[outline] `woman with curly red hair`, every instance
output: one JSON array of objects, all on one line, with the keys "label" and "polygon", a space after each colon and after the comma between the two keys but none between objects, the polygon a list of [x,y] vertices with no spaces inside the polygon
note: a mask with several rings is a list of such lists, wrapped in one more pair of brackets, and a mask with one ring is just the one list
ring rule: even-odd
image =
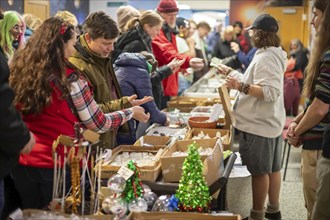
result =
[{"label": "woman with curly red hair", "polygon": [[[91,129],[96,132],[102,133],[110,129],[115,129],[133,117],[140,121],[146,122],[149,118],[142,108],[138,106],[106,114],[103,113],[94,100],[89,84],[73,66],[69,63],[68,59],[75,50],[74,46],[77,37],[73,26],[59,18],[54,17],[46,20],[31,37],[25,47],[16,53],[10,67],[11,73],[10,82],[16,94],[14,102],[23,115],[23,119],[31,131],[35,134],[36,144],[30,154],[20,156],[19,165],[13,172],[14,181],[23,203],[23,208],[43,208],[48,205],[52,198],[53,176],[52,142],[61,134],[73,137],[75,133],[74,124],[79,122],[83,128]],[[63,148],[59,147],[58,152],[62,159],[62,167],[64,156]]]}]

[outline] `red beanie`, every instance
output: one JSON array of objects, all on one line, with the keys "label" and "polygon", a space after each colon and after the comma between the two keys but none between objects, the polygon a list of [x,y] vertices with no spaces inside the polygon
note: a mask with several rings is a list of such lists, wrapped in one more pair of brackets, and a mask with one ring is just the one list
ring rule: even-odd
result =
[{"label": "red beanie", "polygon": [[163,13],[179,12],[177,11],[179,10],[175,1],[176,0],[160,0],[160,1],[157,7],[157,11]]}]

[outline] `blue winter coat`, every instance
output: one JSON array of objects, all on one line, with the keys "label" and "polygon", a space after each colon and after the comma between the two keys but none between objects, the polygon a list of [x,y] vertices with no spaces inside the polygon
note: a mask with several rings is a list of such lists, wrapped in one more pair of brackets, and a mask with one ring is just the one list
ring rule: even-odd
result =
[{"label": "blue winter coat", "polygon": [[[151,83],[147,65],[146,60],[144,56],[138,53],[122,53],[117,59],[114,64],[114,68],[117,79],[122,92],[123,96],[130,96],[134,94],[138,95],[137,99],[141,99],[146,96],[153,96]],[[151,101],[142,105],[146,112],[150,114],[150,122],[153,123],[166,124],[166,115],[158,109],[154,101]]]}]

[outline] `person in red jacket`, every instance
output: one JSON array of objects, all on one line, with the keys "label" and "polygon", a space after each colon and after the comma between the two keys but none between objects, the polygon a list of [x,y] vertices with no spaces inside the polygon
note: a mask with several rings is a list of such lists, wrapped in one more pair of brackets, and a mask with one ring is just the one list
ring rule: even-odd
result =
[{"label": "person in red jacket", "polygon": [[[76,43],[77,35],[72,25],[58,17],[54,17],[46,20],[30,38],[25,48],[16,53],[10,67],[11,72],[10,82],[16,94],[14,101],[18,109],[23,115],[23,120],[35,135],[36,143],[30,154],[26,155],[21,154],[18,167],[13,172],[14,182],[22,201],[23,209],[30,208],[41,209],[46,207],[51,202],[53,185],[53,170],[54,164],[52,156],[52,143],[61,135],[75,137],[74,125],[79,122],[81,126],[99,133],[103,133],[110,129],[115,129],[133,117],[139,121],[146,122],[150,116],[144,112],[143,107],[137,106],[119,111],[104,114],[93,98],[92,89],[87,81],[73,65],[69,63],[68,59],[75,50],[73,45]],[[58,146],[57,153],[61,158],[61,162],[58,166],[63,168],[64,151],[63,146]]]},{"label": "person in red jacket", "polygon": [[[157,11],[161,16],[165,20],[159,35],[152,40],[152,46],[153,52],[158,62],[159,66],[165,65],[175,58],[185,61],[181,67],[181,68],[185,69],[190,66],[194,69],[199,70],[204,67],[204,63],[202,59],[198,58],[192,58],[184,54],[179,54],[177,47],[175,35],[178,33],[176,27],[176,18],[179,10],[175,1],[176,0],[160,0],[160,1],[157,7]],[[165,79],[162,82],[164,90],[164,96],[162,100],[162,104],[161,109],[166,108],[167,102],[171,96],[178,96],[178,71]]]}]

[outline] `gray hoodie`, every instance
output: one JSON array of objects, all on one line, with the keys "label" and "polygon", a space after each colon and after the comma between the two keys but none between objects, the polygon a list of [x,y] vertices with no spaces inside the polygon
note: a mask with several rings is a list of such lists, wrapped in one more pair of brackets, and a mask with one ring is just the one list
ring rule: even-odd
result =
[{"label": "gray hoodie", "polygon": [[285,68],[286,68],[287,58],[286,52],[280,47],[267,47],[266,49],[262,48],[257,50],[255,55],[244,75],[236,71],[232,71],[230,75],[246,83],[253,85],[258,85],[262,87],[264,99],[262,99],[247,95],[241,92],[233,109],[233,113],[235,117],[234,127],[245,132],[269,138],[274,138],[281,135],[285,122],[285,113],[283,93],[283,83]]}]

